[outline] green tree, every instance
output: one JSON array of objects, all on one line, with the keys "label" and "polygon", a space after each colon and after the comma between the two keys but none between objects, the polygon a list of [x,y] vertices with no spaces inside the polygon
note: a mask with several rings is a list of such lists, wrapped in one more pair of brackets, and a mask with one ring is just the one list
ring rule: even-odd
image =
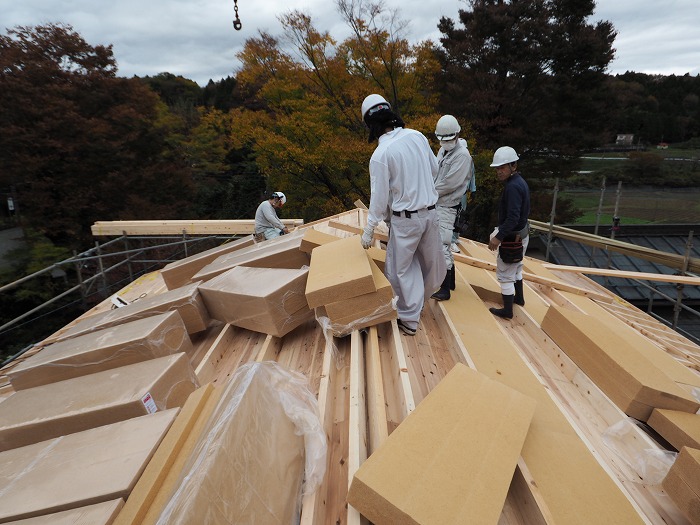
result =
[{"label": "green tree", "polygon": [[[605,71],[614,55],[613,42],[616,34],[611,23],[602,21],[592,25],[587,22],[595,6],[594,0],[538,0],[527,2],[512,0],[469,0],[470,9],[459,11],[460,28],[452,19],[444,17],[440,20],[442,50],[438,51],[443,67],[442,84],[444,88],[442,106],[469,120],[485,147],[494,148],[506,144],[529,156],[540,156],[545,162],[552,151],[561,156],[573,156],[583,148],[600,143],[601,131],[605,131]],[[546,171],[548,163],[544,162],[536,171]]]},{"label": "green tree", "polygon": [[80,249],[91,240],[90,227],[96,220],[174,218],[186,213],[190,188],[189,171],[182,162],[175,162],[166,153],[165,137],[156,126],[158,100],[156,95],[138,79],[116,78],[117,65],[110,46],[91,46],[67,25],[49,24],[35,27],[17,27],[0,38],[0,186],[15,186],[24,218],[34,228],[57,244]]}]

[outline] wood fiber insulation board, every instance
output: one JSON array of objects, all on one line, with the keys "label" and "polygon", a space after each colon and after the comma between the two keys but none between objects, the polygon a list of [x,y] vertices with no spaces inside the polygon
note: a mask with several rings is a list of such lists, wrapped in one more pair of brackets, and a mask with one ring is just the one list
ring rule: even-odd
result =
[{"label": "wood fiber insulation board", "polygon": [[189,397],[166,435],[160,444],[137,482],[123,508],[113,525],[153,525],[157,520],[161,511],[168,501],[180,476],[181,472],[220,398],[224,388],[217,388],[209,383],[195,390]]},{"label": "wood fiber insulation board", "polygon": [[[521,456],[536,485],[536,490],[546,506],[541,513],[551,518],[550,523],[573,525],[590,525],[593,515],[598,525],[640,524],[645,522],[626,495],[598,462],[552,399],[546,388],[518,355],[513,343],[499,328],[500,322],[465,281],[460,279],[456,284],[458,292],[452,295],[451,299],[442,303],[478,371],[536,400],[536,410],[522,450]],[[458,275],[465,265],[458,263]]]},{"label": "wood fiber insulation board", "polygon": [[3,466],[0,476],[0,523],[52,513],[121,498],[126,499],[136,483],[139,476],[177,415],[179,408],[135,418],[0,453],[0,462]]},{"label": "wood fiber insulation board", "polygon": [[405,525],[494,524],[498,521],[535,407],[535,401],[512,389],[458,363],[391,434],[385,442],[363,463],[354,475],[348,496],[348,502],[376,525]]},{"label": "wood fiber insulation board", "polygon": [[142,362],[85,376],[20,391],[0,403],[0,450],[8,450],[158,411],[181,406],[196,387],[196,378],[186,354],[180,353]]},{"label": "wood fiber insulation board", "polygon": [[695,413],[700,409],[700,403],[696,400],[616,333],[612,328],[595,317],[584,314],[580,312],[551,305],[541,325],[545,332],[598,386],[626,414],[646,422],[654,408],[663,408]]},{"label": "wood fiber insulation board", "polygon": [[168,264],[160,271],[162,277],[168,290],[174,289],[190,283],[193,276],[203,268],[221,256],[245,248],[254,244],[253,236],[249,235],[240,239],[234,240],[213,248]]},{"label": "wood fiber insulation board", "polygon": [[192,353],[193,347],[182,319],[177,311],[174,311],[126,323],[55,343],[46,347],[8,371],[7,375],[15,390],[17,391],[86,375],[180,352]]},{"label": "wood fiber insulation board", "polygon": [[[495,271],[484,270],[467,264],[458,264],[456,269],[469,284],[483,301],[490,301],[502,305],[502,298],[500,286],[495,277]],[[530,286],[525,281],[524,286],[524,294],[526,303],[524,307],[514,306],[514,312],[516,313],[524,309],[535,321],[540,322],[546,313],[548,305],[538,294],[531,290]]]},{"label": "wood fiber insulation board", "polygon": [[[689,390],[695,387],[700,388],[700,375],[677,361],[674,357],[655,344],[637,330],[626,323],[622,323],[618,317],[595,302],[585,297],[561,290],[560,295],[573,304],[584,313],[596,317],[613,329],[642,355],[648,359],[674,381]],[[555,274],[538,261],[529,263],[532,272],[547,278],[558,279]],[[634,313],[641,313],[634,309]]]},{"label": "wood fiber insulation board", "polygon": [[387,317],[387,314],[394,314],[383,320],[389,320],[397,317],[397,311],[391,306],[394,295],[391,285],[386,277],[373,260],[369,260],[376,291],[354,297],[346,300],[325,304],[325,311],[334,329],[347,333],[354,329],[358,329],[373,325],[374,320]]},{"label": "wood fiber insulation board", "polygon": [[198,290],[198,282],[169,291],[137,300],[123,307],[114,309],[85,318],[58,336],[56,340],[63,340],[128,322],[172,311],[176,311],[180,314],[189,334],[200,332],[206,329],[210,321],[209,317]]},{"label": "wood fiber insulation board", "polygon": [[313,228],[308,228],[304,230],[304,233],[299,250],[308,254],[311,254],[316,247],[342,239],[340,237],[322,232]]},{"label": "wood fiber insulation board", "polygon": [[200,285],[199,288],[209,315],[214,319],[254,331],[282,337],[297,327],[313,318],[313,311],[309,309],[305,294],[308,272],[308,268],[300,269],[235,267]]},{"label": "wood fiber insulation board", "polygon": [[[300,248],[300,250],[309,254],[313,251],[313,249],[321,245],[336,241],[342,238],[331,234],[328,234],[312,228],[305,229],[305,231]],[[372,259],[378,266],[382,272],[384,272],[386,257],[386,251],[380,248],[373,246],[366,250],[367,252]]]},{"label": "wood fiber insulation board", "polygon": [[306,296],[309,306],[313,308],[335,302],[352,298],[364,294],[376,291],[372,271],[368,257],[361,245],[359,236],[353,236],[315,248],[312,254],[306,289]]},{"label": "wood fiber insulation board", "polygon": [[65,511],[50,514],[21,520],[8,522],[8,525],[112,525],[124,503],[124,499],[115,499],[117,500],[108,501]]},{"label": "wood fiber insulation board", "polygon": [[670,469],[667,475],[662,482],[662,487],[692,524],[700,524],[700,450],[683,447]]},{"label": "wood fiber insulation board", "polygon": [[298,269],[309,265],[309,255],[300,250],[301,243],[303,236],[303,229],[276,238],[256,243],[253,245],[219,257],[204,267],[192,277],[192,281],[207,281],[232,268],[238,266],[265,268],[279,268]]},{"label": "wood fiber insulation board", "polygon": [[696,449],[700,449],[700,414],[675,411],[664,409],[654,409],[647,423],[653,429],[678,450],[685,446]]}]

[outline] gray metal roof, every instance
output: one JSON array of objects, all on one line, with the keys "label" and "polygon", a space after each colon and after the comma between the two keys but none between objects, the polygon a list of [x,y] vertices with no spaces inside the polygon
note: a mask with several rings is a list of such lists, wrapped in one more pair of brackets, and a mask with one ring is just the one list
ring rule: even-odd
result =
[{"label": "gray metal roof", "polygon": [[[678,273],[675,269],[642,259],[615,252],[606,252],[571,240],[555,239],[550,248],[550,260],[558,264],[565,265],[601,268],[611,268],[628,271],[674,275]],[[627,234],[623,231],[615,236],[617,240],[670,253],[685,255],[689,235],[660,234],[646,235],[635,233]],[[635,303],[648,301],[651,292],[634,280],[591,276],[596,281],[626,300]],[[700,286],[683,286],[683,302],[700,303]],[[676,284],[644,281],[661,292],[676,299],[678,290]],[[700,257],[700,239],[694,239],[690,252],[690,257]]]}]

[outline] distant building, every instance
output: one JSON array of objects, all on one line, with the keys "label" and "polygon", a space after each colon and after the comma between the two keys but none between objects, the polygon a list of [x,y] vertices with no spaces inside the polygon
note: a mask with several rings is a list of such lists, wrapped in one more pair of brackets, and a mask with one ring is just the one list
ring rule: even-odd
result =
[{"label": "distant building", "polygon": [[634,141],[634,135],[632,134],[618,134],[616,138],[615,146],[632,146]]},{"label": "distant building", "polygon": [[657,149],[668,149],[669,144],[664,142],[662,142],[657,145]]}]

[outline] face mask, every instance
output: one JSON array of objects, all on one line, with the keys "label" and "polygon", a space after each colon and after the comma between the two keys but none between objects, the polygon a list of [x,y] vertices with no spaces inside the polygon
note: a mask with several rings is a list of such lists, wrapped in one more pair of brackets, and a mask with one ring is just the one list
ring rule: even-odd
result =
[{"label": "face mask", "polygon": [[452,139],[454,140],[444,141],[440,141],[440,145],[447,153],[455,148],[457,143],[456,139]]}]

